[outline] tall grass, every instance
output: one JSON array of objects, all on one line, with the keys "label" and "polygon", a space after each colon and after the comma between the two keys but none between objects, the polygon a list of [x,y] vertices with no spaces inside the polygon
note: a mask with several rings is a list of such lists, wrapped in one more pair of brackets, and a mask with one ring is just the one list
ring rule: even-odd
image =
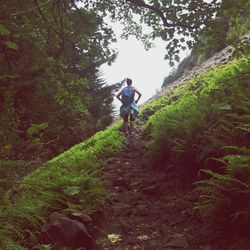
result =
[{"label": "tall grass", "polygon": [[79,211],[83,213],[90,214],[98,209],[102,209],[108,194],[103,187],[103,183],[98,177],[98,172],[105,162],[105,158],[112,156],[121,150],[124,138],[118,131],[119,124],[104,131],[99,132],[86,141],[75,146],[56,157],[27,176],[25,177],[10,190],[6,194],[4,198],[4,204],[1,205],[0,216],[0,249],[25,249],[34,247],[39,237],[40,231],[40,226],[46,221],[47,217],[52,211],[61,210],[68,210],[72,212]]}]

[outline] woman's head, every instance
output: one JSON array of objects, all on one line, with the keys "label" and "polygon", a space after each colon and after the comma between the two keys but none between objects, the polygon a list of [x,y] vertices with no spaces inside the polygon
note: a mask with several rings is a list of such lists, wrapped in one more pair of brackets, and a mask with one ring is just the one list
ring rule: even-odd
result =
[{"label": "woman's head", "polygon": [[128,86],[132,85],[132,80],[129,78],[127,78],[127,84]]}]

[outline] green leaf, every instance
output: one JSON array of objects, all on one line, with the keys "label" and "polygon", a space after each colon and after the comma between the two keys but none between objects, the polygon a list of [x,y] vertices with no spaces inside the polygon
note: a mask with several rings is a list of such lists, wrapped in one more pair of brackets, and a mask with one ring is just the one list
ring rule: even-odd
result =
[{"label": "green leaf", "polygon": [[232,108],[230,107],[232,106],[226,103],[218,103],[220,104],[213,105],[216,109],[223,110],[231,110]]},{"label": "green leaf", "polygon": [[6,144],[8,145],[4,145],[1,149],[0,147],[0,155],[5,156],[9,155],[13,147],[11,144]]},{"label": "green leaf", "polygon": [[44,129],[48,128],[48,124],[46,121],[45,123],[37,124],[32,124],[32,125],[27,131],[28,135],[31,135],[29,136],[33,135],[38,132],[42,130],[46,130]]},{"label": "green leaf", "polygon": [[11,32],[7,29],[1,24],[0,25],[0,35],[5,36],[9,35],[10,33]]},{"label": "green leaf", "polygon": [[72,196],[73,196],[80,193],[80,187],[76,186],[71,186],[69,187],[68,187],[64,190],[65,194]]},{"label": "green leaf", "polygon": [[6,44],[8,48],[15,50],[18,50],[18,45],[16,43],[9,41],[5,42],[5,44]]}]

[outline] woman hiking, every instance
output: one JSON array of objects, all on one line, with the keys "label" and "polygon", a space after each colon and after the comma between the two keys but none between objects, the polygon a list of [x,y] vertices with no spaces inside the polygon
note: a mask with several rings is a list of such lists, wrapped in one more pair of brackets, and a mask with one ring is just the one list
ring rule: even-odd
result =
[{"label": "woman hiking", "polygon": [[[134,122],[139,112],[139,109],[137,105],[138,102],[141,97],[141,93],[135,88],[132,85],[132,80],[128,78],[127,78],[122,81],[122,82],[126,81],[127,82],[127,86],[120,91],[117,95],[116,97],[122,102],[122,106],[120,108],[120,115],[123,119],[124,120],[123,129],[125,133],[131,133],[133,130],[134,126]],[[135,92],[138,96],[136,101],[134,100],[135,96]]]}]

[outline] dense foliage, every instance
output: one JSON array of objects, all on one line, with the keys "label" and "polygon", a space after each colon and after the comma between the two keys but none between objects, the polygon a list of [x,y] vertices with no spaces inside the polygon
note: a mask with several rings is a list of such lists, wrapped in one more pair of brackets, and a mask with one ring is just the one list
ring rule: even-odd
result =
[{"label": "dense foliage", "polygon": [[0,16],[1,21],[0,26],[0,135],[1,139],[0,146],[0,200],[8,188],[9,188],[23,176],[40,166],[42,162],[47,160],[59,153],[91,136],[97,131],[105,129],[112,121],[113,102],[113,92],[119,88],[119,84],[113,85],[106,85],[98,68],[104,62],[111,62],[116,54],[108,47],[112,39],[112,32],[96,13],[82,9],[78,9],[72,1],[16,1],[7,1],[1,1]]},{"label": "dense foliage", "polygon": [[245,35],[249,31],[250,27],[250,22],[249,18],[250,12],[250,4],[248,0],[240,0],[236,2],[231,0],[223,0],[220,9],[217,14],[216,18],[213,20],[213,24],[209,27],[205,27],[201,34],[200,40],[195,47],[194,53],[198,56],[198,61],[201,62],[205,60],[228,45],[237,45],[241,36]]},{"label": "dense foliage", "polygon": [[240,38],[247,33],[250,29],[250,4],[248,0],[241,0],[236,2],[228,0],[223,0],[219,10],[216,15],[216,18],[211,22],[209,26],[204,27],[200,34],[200,37],[192,50],[190,55],[183,60],[164,80],[162,86],[165,87],[173,82],[182,76],[186,72],[193,68],[195,66],[200,64],[207,59],[227,46],[232,45],[234,46],[238,44]]},{"label": "dense foliage", "polygon": [[249,174],[250,160],[249,156],[250,138],[250,86],[249,82],[250,66],[250,59],[249,55],[189,81],[189,82],[174,90],[169,96],[165,96],[146,106],[143,111],[142,117],[152,113],[145,126],[145,133],[149,134],[150,138],[146,160],[148,164],[167,170],[171,165],[182,177],[182,181],[187,184],[200,178],[196,183],[199,196],[196,208],[201,212],[202,216],[208,216],[218,225],[224,228],[220,231],[227,233],[231,230],[235,233],[241,233],[248,230],[249,222],[250,179]]},{"label": "dense foliage", "polygon": [[[169,59],[172,64],[174,60],[179,61],[179,52],[187,47],[191,48],[197,41],[204,26],[210,26],[217,11],[219,10],[221,1],[219,0],[208,1],[198,0],[193,1],[181,0],[151,0],[147,1],[141,0],[119,0],[115,1],[111,0],[96,0],[92,1],[79,1],[85,8],[89,8],[99,13],[104,17],[108,15],[113,21],[118,21],[122,23],[124,27],[123,37],[127,38],[131,34],[136,36],[140,40],[144,42],[147,49],[152,45],[152,39],[159,37],[166,42],[167,53],[165,58]],[[148,32],[144,32],[145,30],[142,26],[142,24],[146,24],[150,28]]]},{"label": "dense foliage", "polygon": [[48,1],[43,4],[36,1],[26,1],[22,3],[15,1],[7,2],[2,0],[0,17],[2,21],[0,28],[1,41],[0,45],[1,65],[0,69],[1,77],[1,119],[0,123],[1,131],[1,156],[7,158],[14,158],[26,157],[30,158],[32,153],[34,157],[46,155],[50,157],[70,146],[88,137],[98,130],[105,128],[112,120],[112,92],[115,86],[105,86],[98,73],[98,65],[105,61],[112,61],[112,52],[108,47],[112,32],[102,23],[97,14],[83,10],[76,10],[70,1]]}]

